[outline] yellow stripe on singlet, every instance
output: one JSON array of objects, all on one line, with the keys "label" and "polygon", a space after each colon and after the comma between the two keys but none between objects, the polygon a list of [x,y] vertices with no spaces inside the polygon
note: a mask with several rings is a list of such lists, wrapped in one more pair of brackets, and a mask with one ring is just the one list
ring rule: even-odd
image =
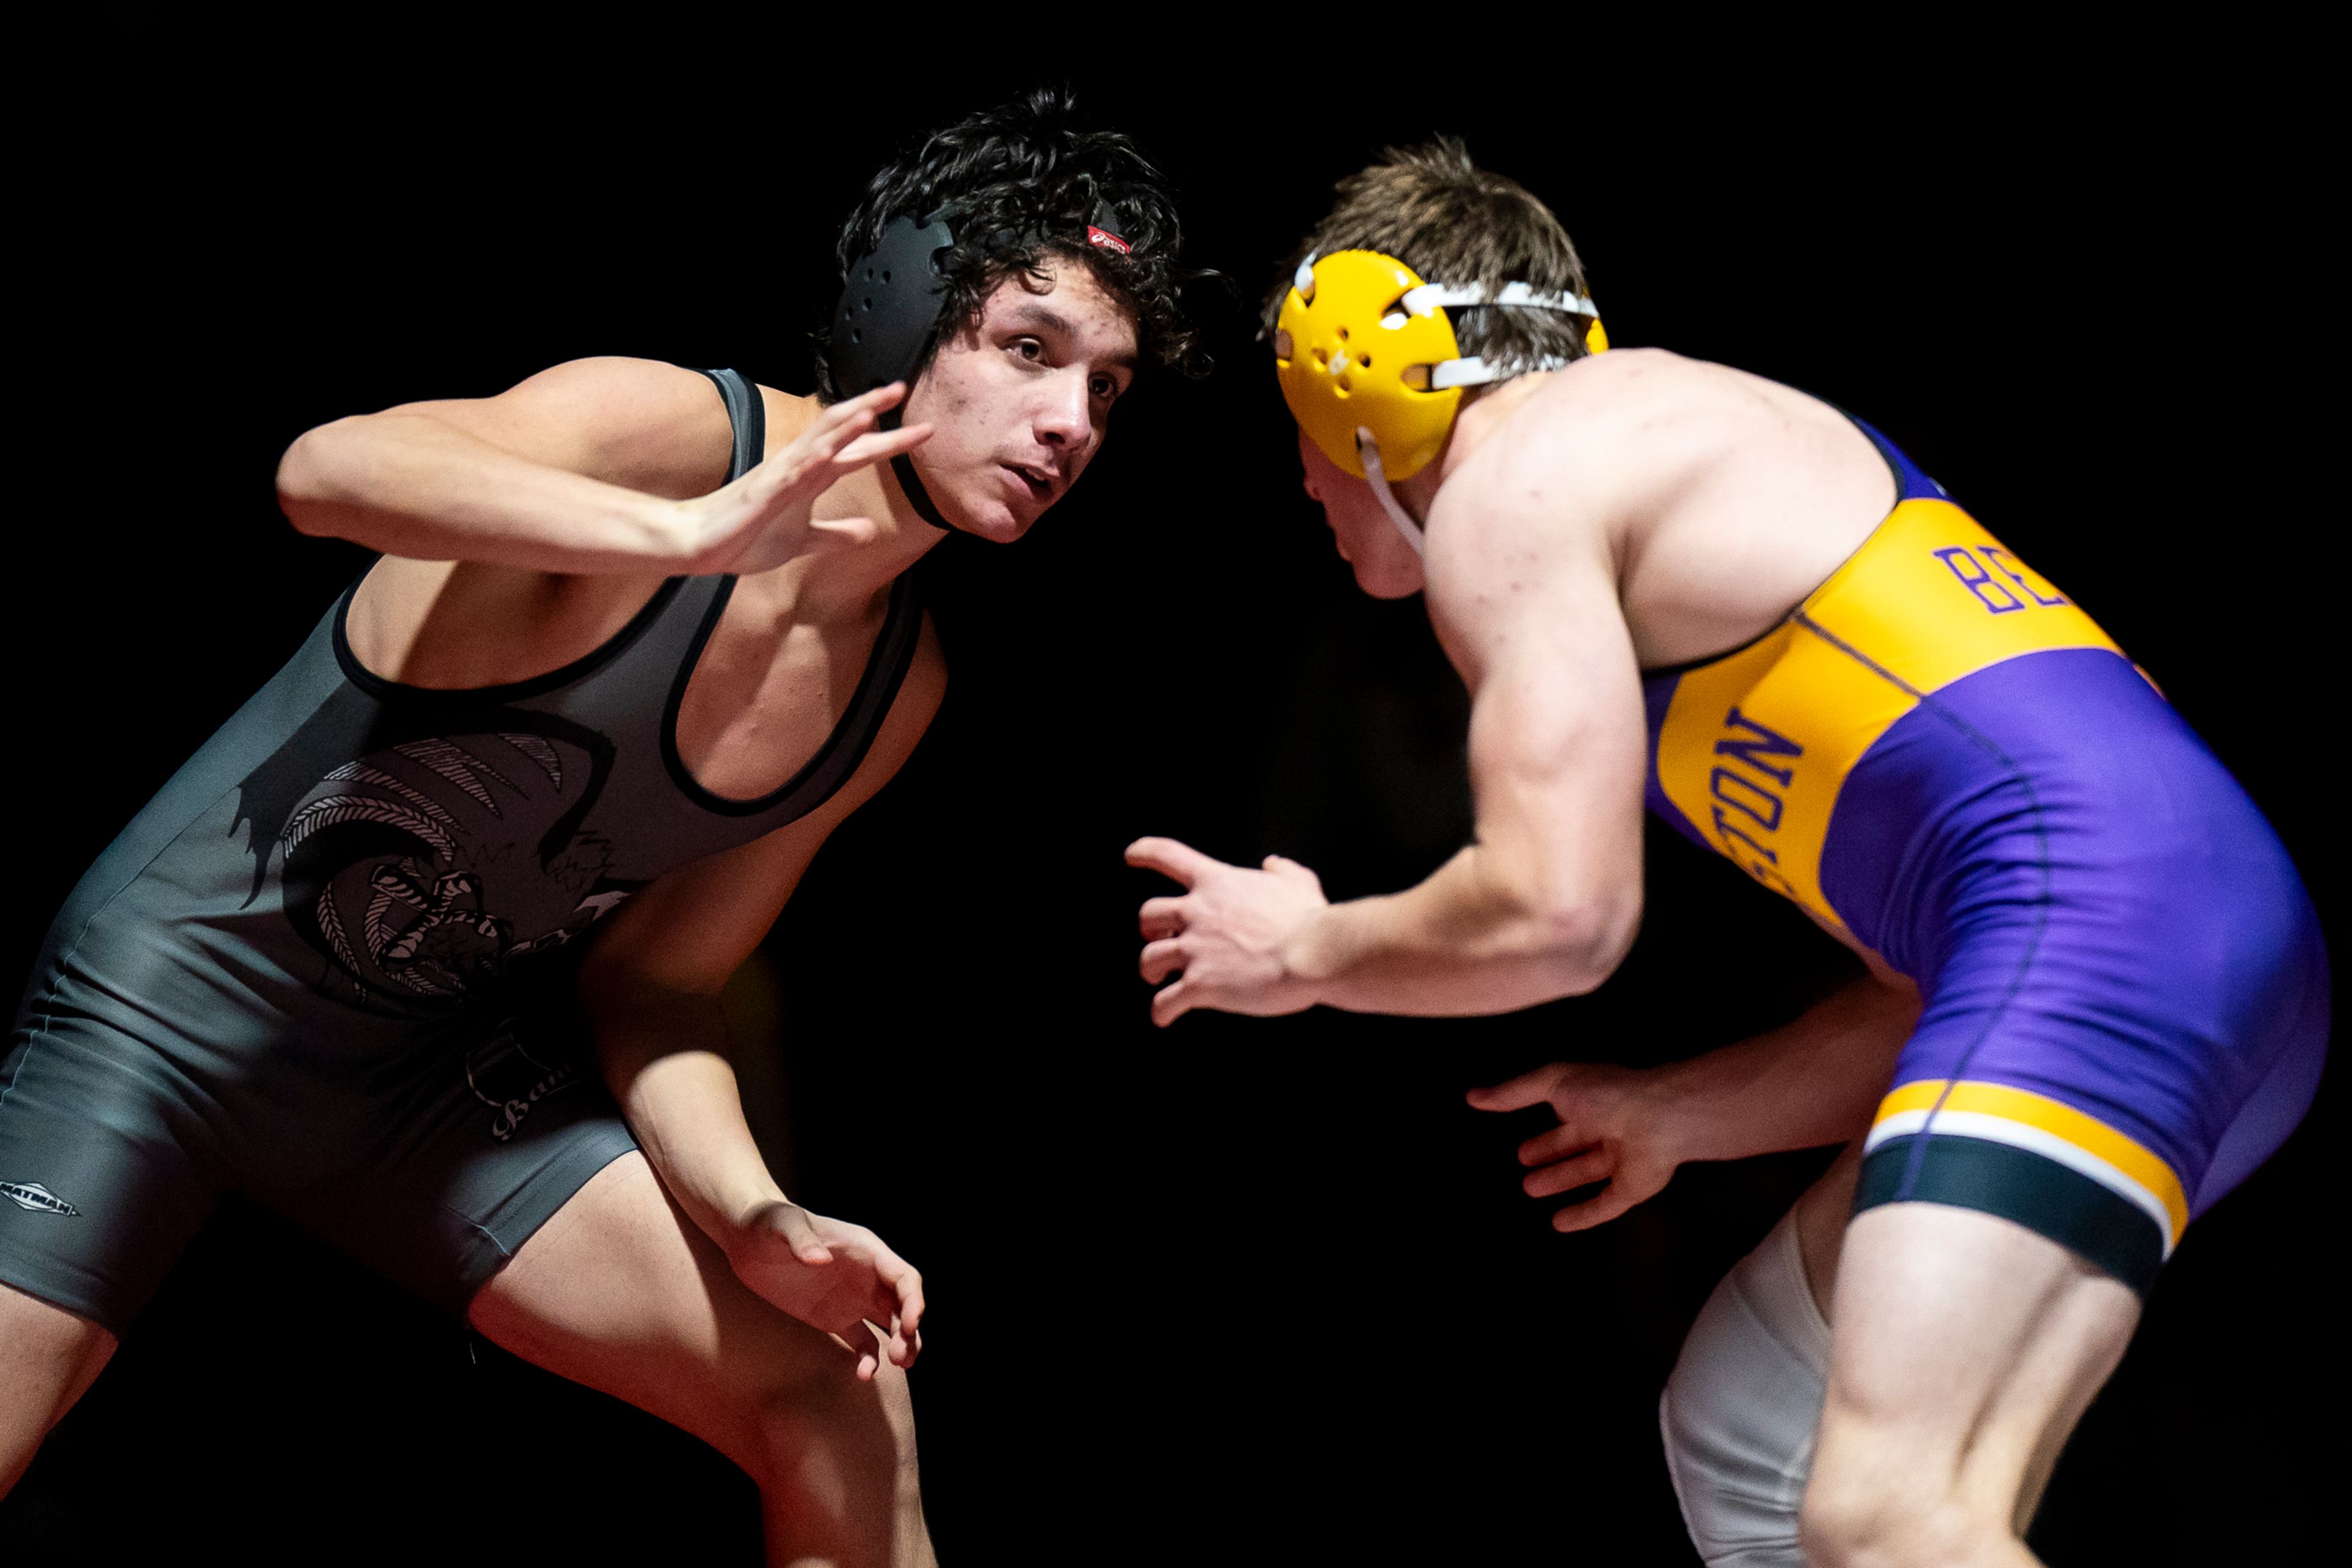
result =
[{"label": "yellow stripe on singlet", "polygon": [[2083,1111],[2054,1099],[2008,1085],[1969,1080],[1922,1079],[1897,1086],[1884,1098],[1875,1115],[1870,1143],[1920,1130],[1920,1124],[1965,1136],[1985,1136],[2033,1148],[2040,1141],[2003,1138],[2000,1123],[2014,1124],[2060,1141],[2091,1163],[2067,1162],[2138,1202],[2140,1197],[2109,1178],[2117,1176],[2159,1205],[2169,1220],[2167,1246],[2177,1241],[2189,1218],[2182,1183],[2166,1162],[2135,1140]]},{"label": "yellow stripe on singlet", "polygon": [[1656,771],[1662,789],[1706,839],[1745,869],[1841,932],[1847,930],[1822,891],[1820,875],[1825,839],[1847,775],[1882,735],[1926,694],[2004,659],[2046,649],[2116,647],[2091,618],[2029,569],[1962,510],[1945,500],[1914,499],[1900,502],[1864,544],[1781,625],[1752,646],[1681,676],[1660,731]]}]

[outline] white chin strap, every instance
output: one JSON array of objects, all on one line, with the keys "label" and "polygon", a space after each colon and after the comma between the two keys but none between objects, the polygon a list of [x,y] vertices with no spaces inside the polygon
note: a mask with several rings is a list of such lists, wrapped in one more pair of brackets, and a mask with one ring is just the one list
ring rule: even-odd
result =
[{"label": "white chin strap", "polygon": [[[1384,510],[1418,557],[1425,553],[1423,529],[1411,516],[1388,482],[1376,440],[1370,429],[1359,427],[1356,433],[1359,454],[1367,479]],[[1455,361],[1449,363],[1476,363]]]}]

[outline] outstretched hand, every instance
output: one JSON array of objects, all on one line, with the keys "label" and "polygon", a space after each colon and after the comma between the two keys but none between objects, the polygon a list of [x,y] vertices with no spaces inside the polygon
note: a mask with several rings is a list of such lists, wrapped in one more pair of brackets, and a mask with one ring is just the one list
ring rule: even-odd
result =
[{"label": "outstretched hand", "polygon": [[1605,1182],[1599,1194],[1555,1211],[1552,1226],[1562,1233],[1587,1229],[1615,1218],[1664,1188],[1681,1161],[1657,1118],[1651,1116],[1636,1092],[1643,1076],[1639,1070],[1609,1065],[1555,1063],[1495,1086],[1468,1091],[1469,1104],[1482,1110],[1506,1112],[1544,1104],[1558,1117],[1560,1125],[1524,1141],[1517,1152],[1522,1164],[1532,1168],[1521,1184],[1530,1196],[1542,1198]]},{"label": "outstretched hand", "polygon": [[905,384],[894,383],[825,408],[792,443],[718,491],[688,504],[691,520],[688,570],[691,574],[756,574],[803,555],[864,543],[877,536],[877,524],[868,516],[812,520],[812,506],[827,489],[859,470],[915,448],[928,439],[933,428],[926,423],[886,431],[874,428],[882,416],[908,395]]},{"label": "outstretched hand", "polygon": [[1279,856],[1267,857],[1259,871],[1221,862],[1171,838],[1145,837],[1128,847],[1127,863],[1159,871],[1184,886],[1185,894],[1150,899],[1140,907],[1139,929],[1147,942],[1139,960],[1142,977],[1155,985],[1175,977],[1154,994],[1151,1017],[1161,1027],[1197,1006],[1265,1017],[1301,1011],[1318,1000],[1312,982],[1292,972],[1285,948],[1328,903],[1314,871]]},{"label": "outstretched hand", "polygon": [[874,1377],[883,1354],[900,1368],[911,1367],[920,1349],[919,1323],[925,1308],[919,1274],[866,1227],[816,1215],[785,1200],[762,1205],[741,1222],[726,1249],[737,1275],[757,1294],[790,1315],[830,1335],[857,1358],[856,1375],[863,1380]]}]

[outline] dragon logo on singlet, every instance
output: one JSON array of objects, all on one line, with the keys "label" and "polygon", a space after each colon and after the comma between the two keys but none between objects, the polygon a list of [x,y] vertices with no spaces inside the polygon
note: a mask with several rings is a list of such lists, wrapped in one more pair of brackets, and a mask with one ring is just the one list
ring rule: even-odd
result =
[{"label": "dragon logo on singlet", "polygon": [[628,889],[607,879],[611,844],[580,826],[602,780],[593,737],[502,731],[485,733],[418,736],[371,752],[329,772],[293,803],[274,837],[288,914],[305,941],[331,961],[326,988],[361,1002],[466,996],[504,974],[517,958],[571,941],[627,896]]}]

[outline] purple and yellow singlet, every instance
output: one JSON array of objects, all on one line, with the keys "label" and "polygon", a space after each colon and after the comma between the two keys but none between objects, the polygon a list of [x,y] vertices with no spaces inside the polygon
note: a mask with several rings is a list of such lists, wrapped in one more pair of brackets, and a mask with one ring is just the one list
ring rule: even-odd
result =
[{"label": "purple and yellow singlet", "polygon": [[1856,1208],[1917,1200],[1979,1209],[2029,1226],[2144,1292],[2187,1224],[2274,1151],[2308,1107],[2326,1052],[2330,979],[2315,912],[2286,852],[2247,794],[2093,619],[1990,534],[1878,434],[1864,426],[1895,472],[1897,504],[1860,549],[1778,626],[1754,643],[1696,666],[1646,674],[1652,809],[1919,985],[1926,1007],[1870,1131]]}]

